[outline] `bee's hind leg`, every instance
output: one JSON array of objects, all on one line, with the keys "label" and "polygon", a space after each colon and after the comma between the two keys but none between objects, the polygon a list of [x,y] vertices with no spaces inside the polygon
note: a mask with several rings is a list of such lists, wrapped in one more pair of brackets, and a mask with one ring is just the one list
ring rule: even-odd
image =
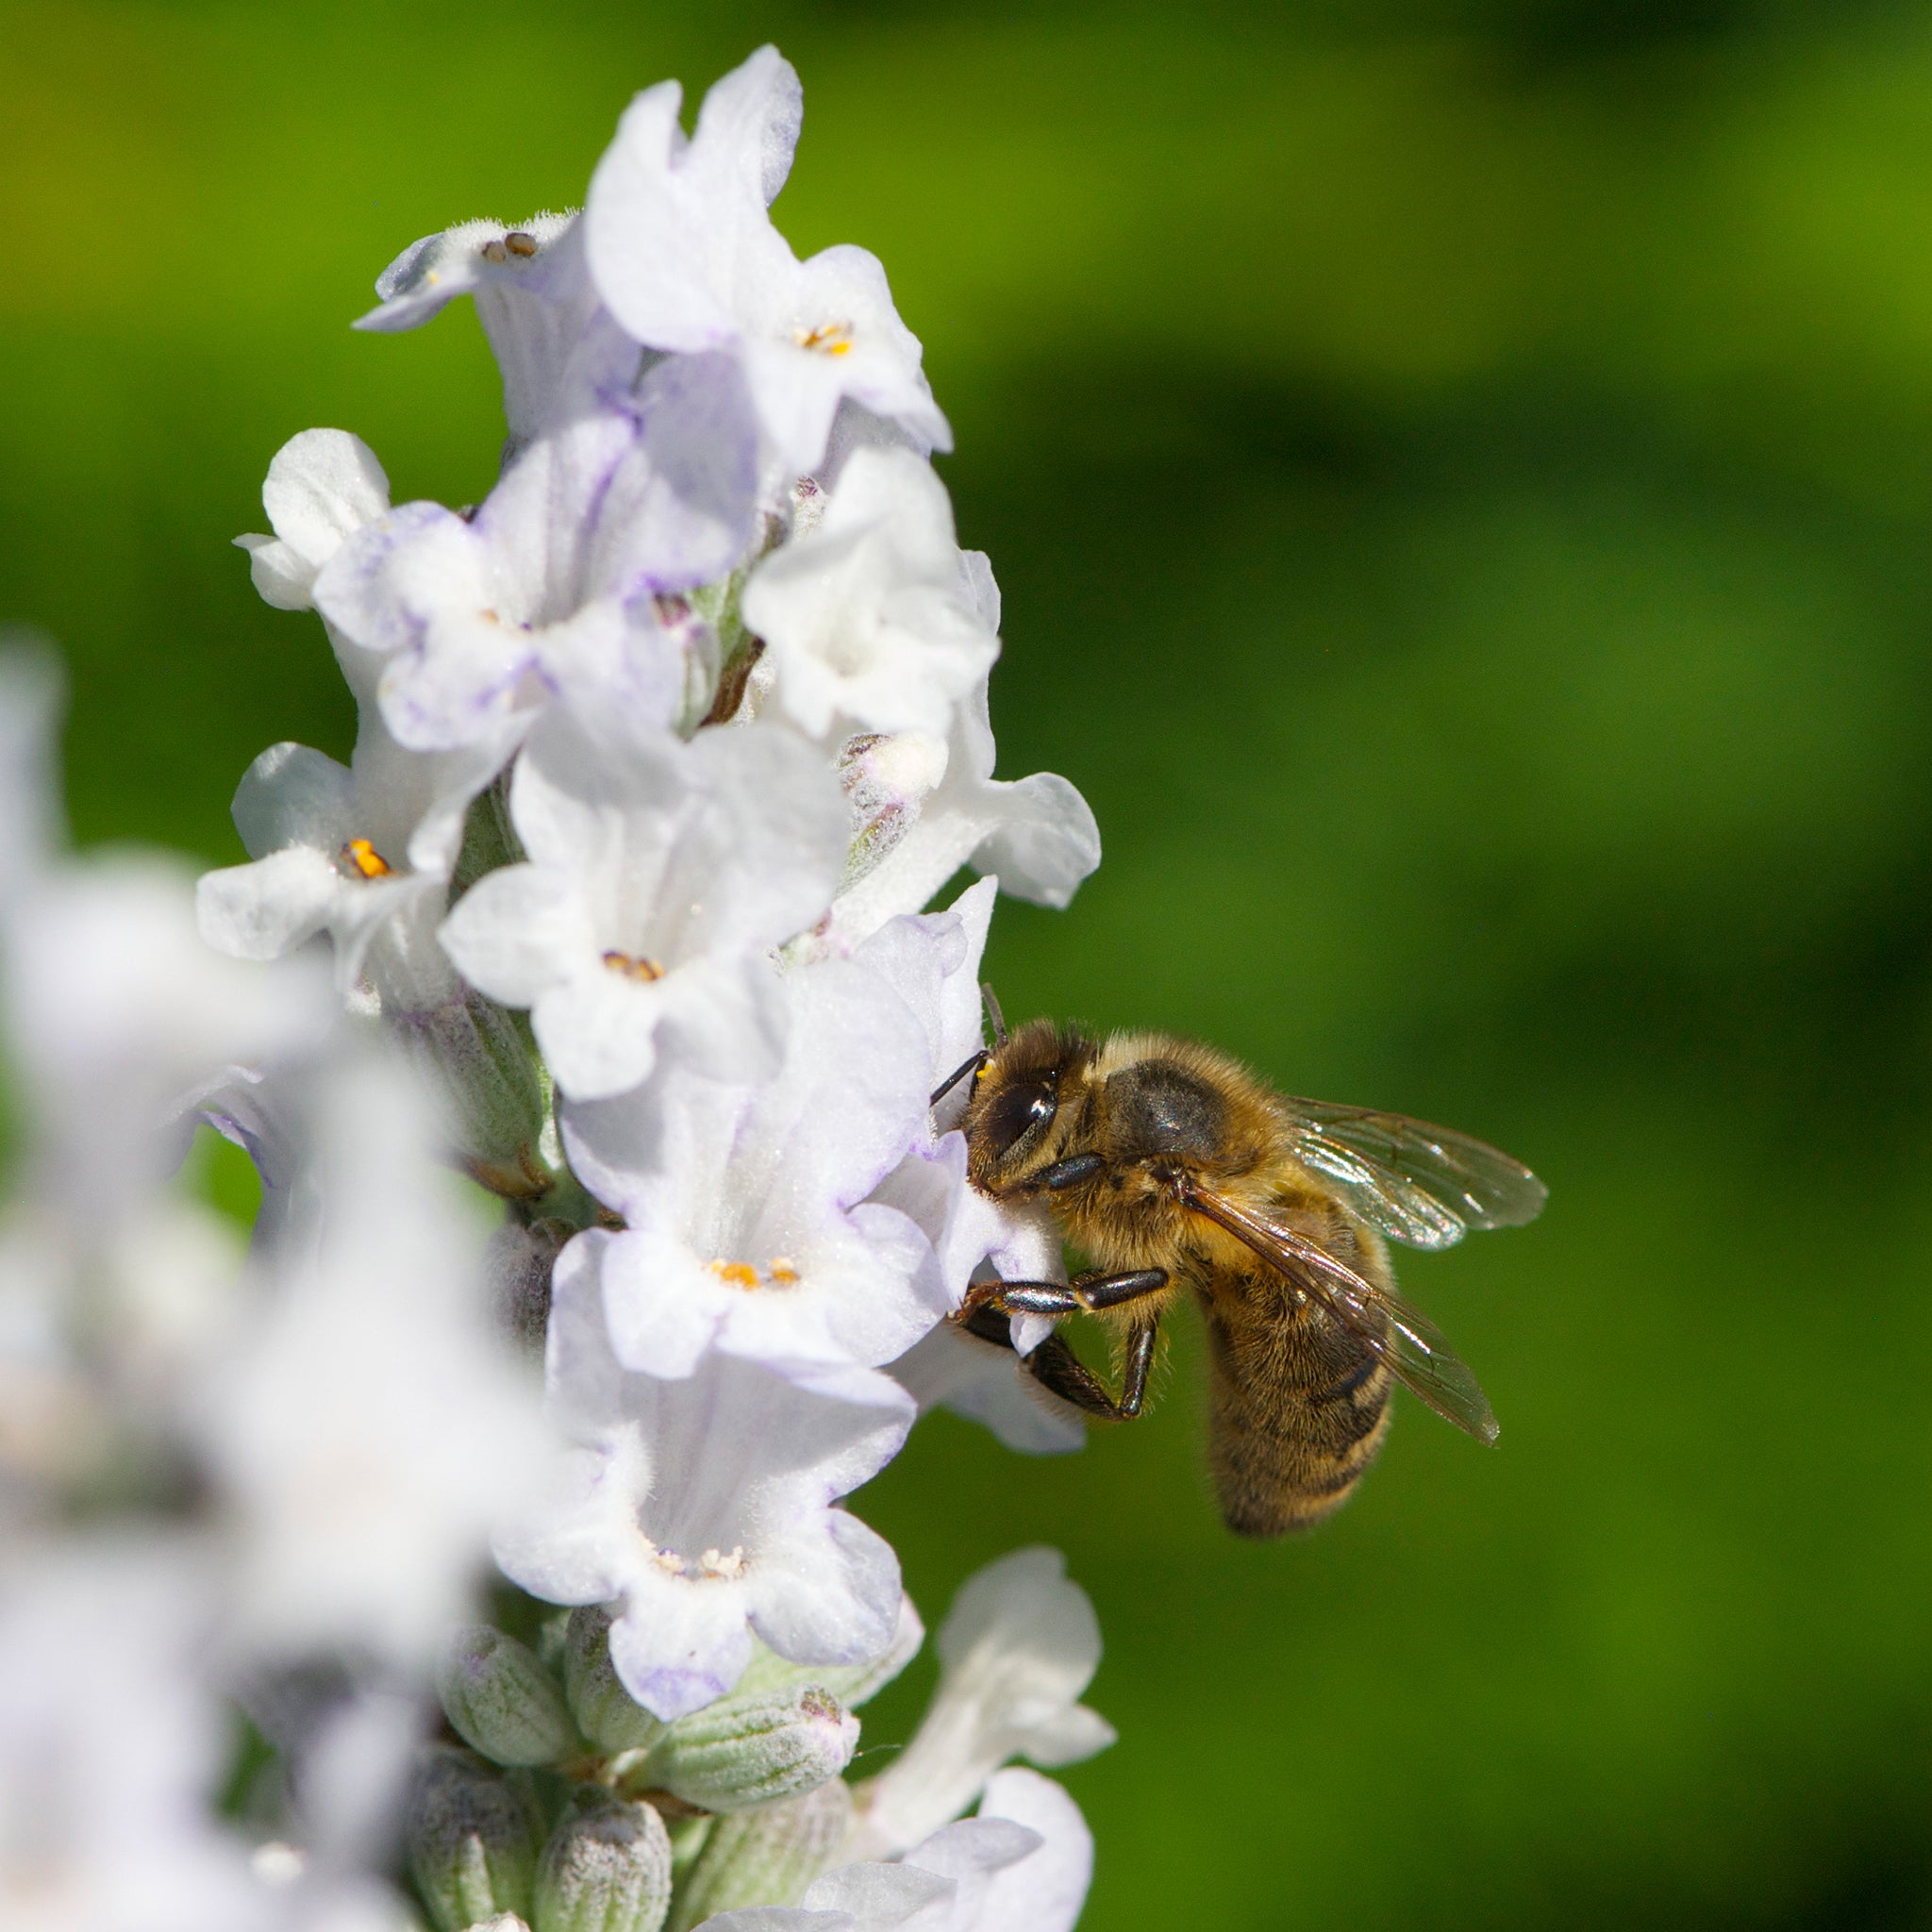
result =
[{"label": "bee's hind leg", "polygon": [[1047,1391],[1090,1414],[1108,1420],[1129,1420],[1141,1414],[1157,1340],[1158,1326],[1151,1324],[1135,1330],[1126,1356],[1121,1393],[1116,1399],[1057,1334],[1048,1338],[1022,1361],[1026,1372]]},{"label": "bee's hind leg", "polygon": [[[1069,1284],[996,1280],[973,1287],[956,1321],[979,1338],[1010,1346],[1009,1315],[1024,1313],[1061,1315],[1116,1308],[1164,1291],[1171,1280],[1166,1269],[1150,1269],[1083,1276]],[[1088,1413],[1109,1420],[1128,1420],[1141,1413],[1158,1334],[1158,1318],[1135,1328],[1128,1345],[1120,1397],[1115,1398],[1058,1336],[1050,1336],[1021,1360],[1023,1366],[1042,1387]]]}]

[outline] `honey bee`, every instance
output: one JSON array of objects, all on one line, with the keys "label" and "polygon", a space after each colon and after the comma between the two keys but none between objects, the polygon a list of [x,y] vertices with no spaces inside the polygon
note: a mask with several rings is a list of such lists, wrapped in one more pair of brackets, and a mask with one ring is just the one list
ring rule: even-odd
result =
[{"label": "honey bee", "polygon": [[1189,1290],[1205,1317],[1210,1359],[1209,1462],[1224,1518],[1236,1534],[1263,1539],[1311,1526],[1342,1505],[1383,1442],[1394,1381],[1481,1441],[1493,1441],[1499,1427],[1475,1379],[1431,1323],[1396,1293],[1386,1241],[1442,1249],[1472,1229],[1525,1224],[1542,1208],[1546,1188],[1519,1161],[1472,1138],[1399,1115],[1277,1095],[1224,1054],[1160,1034],[1124,1033],[1099,1040],[1039,1020],[1008,1036],[989,994],[996,1044],[967,1060],[932,1097],[935,1105],[970,1078],[962,1124],[972,1184],[1001,1202],[1044,1201],[1061,1231],[1097,1265],[1071,1282],[996,1280],[974,1285],[955,1321],[980,1339],[1010,1346],[1010,1315],[1095,1313],[1115,1329],[1124,1369],[1116,1397],[1055,1334],[1024,1356],[1022,1367],[1043,1388],[1092,1415],[1122,1420],[1141,1413],[1161,1316]]}]

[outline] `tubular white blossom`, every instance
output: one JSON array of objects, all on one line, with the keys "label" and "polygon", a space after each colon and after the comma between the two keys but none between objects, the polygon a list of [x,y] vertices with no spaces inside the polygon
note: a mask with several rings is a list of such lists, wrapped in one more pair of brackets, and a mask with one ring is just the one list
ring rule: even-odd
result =
[{"label": "tubular white blossom", "polygon": [[925,449],[950,447],[950,434],[920,370],[920,343],[897,318],[880,264],[862,249],[839,245],[799,263],[766,212],[789,173],[802,120],[802,94],[796,73],[768,45],[713,86],[704,100],[694,135],[687,142],[677,122],[682,90],[667,81],[635,97],[591,182],[585,216],[590,269],[605,303],[636,340],[654,348],[690,352],[725,348],[741,362],[774,455],[792,476],[814,470],[824,457],[835,415],[843,397],[902,424]]},{"label": "tubular white blossom", "polygon": [[637,1103],[570,1109],[565,1127],[574,1166],[594,1191],[625,1218],[625,1232],[579,1236],[579,1244],[595,1244],[611,1339],[624,1361],[657,1375],[688,1376],[710,1349],[810,1374],[836,1363],[875,1366],[898,1357],[950,1307],[932,1243],[915,1219],[875,1193],[924,1133],[928,1081],[926,1046],[915,1018],[882,979],[857,962],[829,960],[793,971],[785,983],[787,1059],[774,1078],[756,1087],[728,1087],[674,1070]]},{"label": "tubular white blossom", "polygon": [[949,497],[928,464],[910,451],[866,448],[854,453],[814,528],[762,560],[744,591],[744,618],[772,652],[779,701],[803,731],[824,739],[837,722],[846,730],[915,731],[943,738],[953,705],[988,673],[1000,648],[996,632],[983,624],[956,539]]},{"label": "tubular white blossom", "polygon": [[250,554],[251,577],[258,591],[273,607],[289,610],[312,608],[315,578],[345,539],[390,510],[389,483],[379,461],[362,440],[341,430],[320,428],[300,432],[272,460],[261,496],[275,535],[242,535],[233,541]]},{"label": "tubular white blossom", "polygon": [[942,1675],[930,1708],[909,1745],[884,1773],[860,1788],[856,1847],[875,1857],[900,1852],[961,1812],[1008,1758],[1020,1755],[1050,1769],[1088,1757],[1114,1741],[1112,1726],[1076,1700],[1091,1680],[1100,1657],[1100,1631],[1086,1593],[1066,1578],[1064,1557],[1058,1551],[1038,1547],[1020,1550],[980,1570],[962,1587],[937,1638]]},{"label": "tubular white blossom", "polygon": [[780,1050],[782,993],[765,952],[820,916],[828,902],[843,841],[842,812],[827,775],[801,742],[775,726],[703,734],[691,744],[551,719],[517,764],[510,810],[530,860],[492,872],[471,890],[443,928],[443,945],[474,985],[508,1005],[530,1008],[537,1040],[560,1088],[573,1098],[596,1099],[634,1088],[655,1065],[658,1029],[673,1032],[689,1062],[717,1078],[770,1073]]},{"label": "tubular white blossom", "polygon": [[902,1443],[912,1418],[912,1404],[888,1377],[850,1369],[781,1376],[714,1352],[691,1377],[668,1381],[626,1371],[611,1352],[591,1249],[567,1250],[557,1269],[546,1369],[552,1416],[577,1446],[560,1465],[552,1495],[496,1541],[497,1560],[513,1580],[550,1602],[622,1604],[609,1633],[610,1657],[631,1696],[667,1721],[695,1710],[733,1687],[751,1658],[753,1632],[780,1656],[801,1662],[859,1663],[888,1649],[899,1619],[898,1563],[885,1541],[833,1503],[884,1466]]}]

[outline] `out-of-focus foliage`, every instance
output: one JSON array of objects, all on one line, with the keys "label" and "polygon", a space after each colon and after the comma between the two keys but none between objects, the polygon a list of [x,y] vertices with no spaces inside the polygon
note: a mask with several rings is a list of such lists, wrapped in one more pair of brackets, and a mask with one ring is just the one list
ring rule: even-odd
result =
[{"label": "out-of-focus foliage", "polygon": [[[492,374],[469,317],[388,340],[347,332],[391,253],[451,219],[569,202],[633,87],[677,73],[693,92],[767,36],[803,71],[808,131],[778,216],[800,249],[849,238],[881,254],[960,442],[947,468],[965,541],[991,549],[1005,591],[1008,659],[993,690],[1006,769],[1066,771],[1099,812],[1108,859],[1068,915],[1003,910],[991,958],[1006,1007],[1203,1033],[1291,1088],[1442,1117],[1532,1158],[1555,1190],[1544,1223],[1407,1269],[1405,1279],[1483,1375],[1505,1428],[1488,1455],[1409,1406],[1357,1501],[1309,1541],[1251,1549],[1219,1530],[1199,1465],[1197,1350],[1183,1331],[1158,1414],[1063,1462],[1026,1464],[940,1418],[859,1506],[894,1540],[928,1608],[988,1557],[1035,1537],[1061,1544],[1098,1605],[1110,1649],[1092,1694],[1124,1742],[1069,1778],[1100,1839],[1090,1926],[1894,1925],[1932,1911],[1932,1441],[1924,1392],[1932,1353],[1932,8],[1738,0],[1312,0],[1304,7],[370,5],[0,4],[0,612],[56,633],[75,668],[70,758],[76,831],[238,857],[223,808],[247,759],[280,737],[345,749],[347,705],[315,624],[261,607],[225,539],[262,525],[256,491],[274,448],[310,424],[353,427],[382,454],[398,495],[474,500],[494,474]],[[919,1670],[882,1701],[870,1746],[924,1698]]]}]

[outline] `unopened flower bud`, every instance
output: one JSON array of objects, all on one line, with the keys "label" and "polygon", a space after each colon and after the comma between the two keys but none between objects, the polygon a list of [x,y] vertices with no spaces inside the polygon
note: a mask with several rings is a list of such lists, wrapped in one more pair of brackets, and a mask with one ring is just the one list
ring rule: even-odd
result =
[{"label": "unopened flower bud", "polygon": [[444,1135],[476,1178],[499,1194],[519,1200],[541,1197],[553,1176],[535,1157],[546,1114],[541,1074],[531,1039],[520,1019],[465,985],[457,995],[426,1011],[391,1010],[391,1030],[420,1072],[440,1110]]},{"label": "unopened flower bud", "polygon": [[664,1824],[649,1804],[625,1802],[587,1787],[549,1838],[540,1861],[535,1889],[535,1932],[659,1932],[669,1908],[672,1887],[672,1845]]},{"label": "unopened flower bud", "polygon": [[795,1905],[814,1879],[838,1857],[852,1828],[853,1802],[851,1788],[836,1776],[794,1798],[737,1815],[715,1819],[683,1886],[667,1932],[687,1932],[719,1913],[751,1907]]},{"label": "unopened flower bud", "polygon": [[563,1653],[564,1677],[570,1707],[584,1736],[602,1752],[614,1753],[650,1748],[665,1736],[666,1724],[632,1699],[619,1678],[608,1652],[609,1617],[602,1607],[589,1606],[573,1610],[566,1629]]},{"label": "unopened flower bud", "polygon": [[852,840],[844,879],[847,886],[878,864],[913,825],[923,802],[944,777],[949,751],[944,741],[915,730],[891,734],[869,733],[849,739],[840,752],[836,767],[852,813]]},{"label": "unopened flower bud", "polygon": [[485,1249],[484,1266],[491,1308],[500,1330],[525,1356],[541,1362],[546,1341],[553,1275],[557,1257],[575,1230],[562,1222],[541,1218],[527,1224],[508,1223],[494,1230]]},{"label": "unopened flower bud", "polygon": [[437,1691],[452,1725],[472,1747],[503,1766],[550,1765],[573,1754],[578,1740],[559,1689],[533,1652],[514,1639],[488,1625],[465,1625],[453,1632],[444,1646],[437,1670]]},{"label": "unopened flower bud", "polygon": [[409,1870],[439,1932],[461,1932],[504,1912],[529,1920],[537,1855],[536,1824],[525,1798],[499,1772],[464,1751],[440,1746],[427,1754],[412,1796],[406,1835]]},{"label": "unopened flower bud", "polygon": [[823,1686],[811,1685],[785,1694],[761,1698],[726,1698],[675,1723],[651,1756],[647,1774],[676,1797],[714,1812],[734,1812],[796,1795],[838,1775],[851,1759],[859,1737],[859,1724]]}]

